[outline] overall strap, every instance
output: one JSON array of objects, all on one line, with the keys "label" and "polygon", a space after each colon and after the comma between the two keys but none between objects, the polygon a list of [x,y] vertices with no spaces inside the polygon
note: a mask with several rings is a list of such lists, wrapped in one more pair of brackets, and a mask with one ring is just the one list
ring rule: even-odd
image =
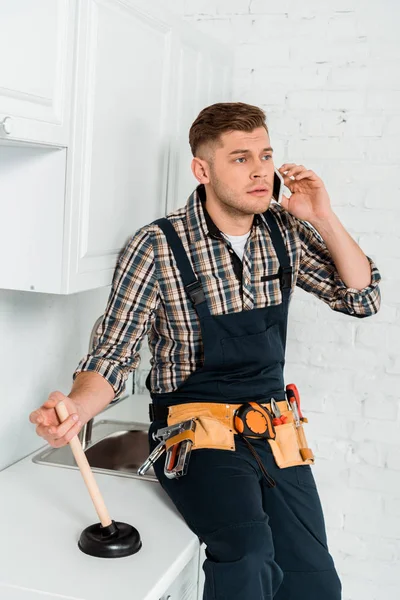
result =
[{"label": "overall strap", "polygon": [[292,282],[292,268],[283,238],[278,226],[276,220],[270,210],[268,210],[263,213],[271,230],[271,239],[277,255],[280,265],[278,273],[275,275],[262,277],[262,280],[267,280],[274,279],[279,277],[280,281],[281,289],[290,289]]},{"label": "overall strap", "polygon": [[[165,235],[173,253],[182,278],[185,290],[200,317],[210,314],[200,280],[196,276],[192,268],[180,238],[172,224],[167,218],[163,217],[152,222],[161,228]],[[277,274],[269,276],[264,276],[261,280],[267,280],[279,278],[280,280],[281,289],[290,290],[292,282],[292,268],[285,244],[278,226],[275,219],[270,210],[268,210],[263,213],[271,230],[271,239],[277,255],[280,266]]]},{"label": "overall strap", "polygon": [[165,235],[168,243],[173,253],[183,281],[184,288],[192,303],[199,317],[210,315],[203,289],[200,281],[196,276],[192,268],[181,240],[172,224],[166,217],[155,220],[152,224],[156,224],[161,228]]}]

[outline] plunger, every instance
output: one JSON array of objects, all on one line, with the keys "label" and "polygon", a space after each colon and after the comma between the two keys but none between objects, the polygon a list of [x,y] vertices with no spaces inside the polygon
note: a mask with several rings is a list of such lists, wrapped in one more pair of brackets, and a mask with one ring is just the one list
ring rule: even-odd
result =
[{"label": "plunger", "polygon": [[[110,517],[79,439],[76,435],[69,443],[75,459],[88,490],[99,518],[101,522],[89,526],[82,531],[78,544],[79,549],[86,554],[93,556],[105,558],[113,558],[129,556],[139,551],[142,545],[140,535],[137,529],[130,525],[122,522],[115,522]],[[65,421],[69,415],[64,402],[60,401],[55,408],[61,422]]]}]

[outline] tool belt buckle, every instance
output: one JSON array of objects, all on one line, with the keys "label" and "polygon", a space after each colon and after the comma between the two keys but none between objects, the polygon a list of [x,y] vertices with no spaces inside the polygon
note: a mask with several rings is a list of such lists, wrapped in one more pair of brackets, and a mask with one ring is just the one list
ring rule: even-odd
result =
[{"label": "tool belt buckle", "polygon": [[247,437],[251,437],[267,439],[275,439],[276,435],[273,423],[273,416],[269,410],[265,407],[261,406],[255,402],[250,402],[241,405],[235,412],[233,420],[236,431]]},{"label": "tool belt buckle", "polygon": [[[164,472],[165,476],[170,479],[174,479],[184,476],[187,471],[192,449],[193,439],[182,439],[169,447],[166,453]],[[155,437],[165,442],[174,438],[185,432],[190,431],[194,433],[196,428],[196,422],[193,418],[180,423],[160,429],[156,432]]]}]

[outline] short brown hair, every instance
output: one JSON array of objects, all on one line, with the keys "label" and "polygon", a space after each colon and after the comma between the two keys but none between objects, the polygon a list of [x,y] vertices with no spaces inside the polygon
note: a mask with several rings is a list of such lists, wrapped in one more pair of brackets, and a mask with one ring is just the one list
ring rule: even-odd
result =
[{"label": "short brown hair", "polygon": [[268,134],[268,128],[266,122],[266,116],[263,110],[255,106],[239,102],[234,103],[217,103],[204,108],[193,123],[190,129],[189,136],[189,142],[193,156],[197,155],[200,148],[203,154],[205,146],[211,146],[212,153],[217,146],[221,147],[220,138],[221,134],[231,131],[237,130],[250,132],[259,127],[265,127]]}]

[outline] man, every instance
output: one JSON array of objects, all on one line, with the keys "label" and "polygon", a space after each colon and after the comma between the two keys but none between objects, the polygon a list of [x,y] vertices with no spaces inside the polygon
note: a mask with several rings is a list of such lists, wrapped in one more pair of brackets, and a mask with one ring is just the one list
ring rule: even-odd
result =
[{"label": "man", "polygon": [[[283,164],[279,170],[292,196],[283,198],[282,205],[271,203],[275,163],[263,110],[243,103],[217,103],[202,110],[191,127],[189,139],[193,155],[192,170],[199,184],[184,206],[168,215],[166,219],[141,227],[127,245],[117,264],[97,348],[82,360],[74,374],[74,384],[68,397],[56,391],[30,418],[40,435],[56,448],[67,443],[89,419],[102,410],[122,388],[128,372],[138,366],[140,345],[146,332],[152,354],[151,371],[146,382],[152,398],[152,422],[149,433],[150,447],[154,449],[153,433],[170,423],[173,413],[178,421],[203,414],[209,427],[205,443],[192,451],[187,474],[177,479],[166,478],[162,459],[153,465],[158,478],[191,529],[206,543],[204,600],[340,600],[342,587],[327,545],[323,513],[309,462],[283,468],[277,464],[274,447],[266,438],[248,438],[232,428],[234,411],[250,402],[272,409],[271,399],[285,401],[284,369],[288,307],[295,284],[319,298],[336,311],[361,318],[377,313],[380,305],[379,271],[343,227],[331,207],[330,198],[321,179],[312,171],[293,163]],[[63,398],[72,416],[60,426],[53,407]],[[220,409],[229,419],[229,427],[216,417]]]}]

